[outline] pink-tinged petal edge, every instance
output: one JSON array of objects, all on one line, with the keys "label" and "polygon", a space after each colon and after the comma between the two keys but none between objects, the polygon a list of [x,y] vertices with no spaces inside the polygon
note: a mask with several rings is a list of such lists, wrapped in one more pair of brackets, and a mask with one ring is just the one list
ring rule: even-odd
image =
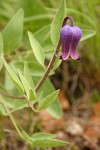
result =
[{"label": "pink-tinged petal edge", "polygon": [[76,26],[75,26],[72,28],[73,32],[73,36],[71,45],[70,50],[70,57],[75,60],[80,59],[80,56],[77,52],[77,47],[82,36],[82,32],[80,28]]},{"label": "pink-tinged petal edge", "polygon": [[70,50],[65,51],[65,49],[62,54],[62,59],[64,60],[68,59],[68,58],[70,54]]},{"label": "pink-tinged petal edge", "polygon": [[70,53],[71,58],[75,60],[76,60],[80,59],[80,55],[78,54],[76,50],[71,50]]}]

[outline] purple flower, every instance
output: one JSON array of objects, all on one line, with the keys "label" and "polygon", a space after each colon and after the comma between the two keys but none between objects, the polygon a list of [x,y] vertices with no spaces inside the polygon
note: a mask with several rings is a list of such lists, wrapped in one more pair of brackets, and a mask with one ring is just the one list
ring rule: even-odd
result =
[{"label": "purple flower", "polygon": [[62,46],[62,52],[61,59],[65,60],[69,58],[67,57],[70,57],[75,60],[79,59],[80,56],[79,55],[77,52],[77,47],[80,40],[82,36],[82,32],[80,28],[76,26],[64,25],[66,26],[63,26],[60,33],[60,37]]}]

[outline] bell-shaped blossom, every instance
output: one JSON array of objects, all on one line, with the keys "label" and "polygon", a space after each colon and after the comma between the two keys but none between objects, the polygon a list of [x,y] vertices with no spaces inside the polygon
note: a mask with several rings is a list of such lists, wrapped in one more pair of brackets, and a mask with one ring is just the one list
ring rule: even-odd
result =
[{"label": "bell-shaped blossom", "polygon": [[79,54],[77,52],[77,47],[80,40],[82,36],[82,32],[80,28],[77,26],[64,25],[66,26],[62,27],[61,31],[60,32],[60,38],[62,46],[62,52],[61,59],[65,60],[69,58],[67,57],[70,57],[75,60],[79,59]]}]

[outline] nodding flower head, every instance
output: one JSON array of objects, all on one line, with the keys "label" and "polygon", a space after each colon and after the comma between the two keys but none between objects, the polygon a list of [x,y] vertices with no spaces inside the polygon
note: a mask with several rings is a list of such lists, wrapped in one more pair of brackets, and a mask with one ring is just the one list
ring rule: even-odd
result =
[{"label": "nodding flower head", "polygon": [[70,57],[75,60],[79,59],[80,56],[79,55],[77,52],[77,47],[80,40],[82,36],[82,32],[80,28],[77,26],[64,25],[61,30],[60,33],[60,37],[62,48],[62,52],[61,59],[65,60],[69,58],[67,57]]}]

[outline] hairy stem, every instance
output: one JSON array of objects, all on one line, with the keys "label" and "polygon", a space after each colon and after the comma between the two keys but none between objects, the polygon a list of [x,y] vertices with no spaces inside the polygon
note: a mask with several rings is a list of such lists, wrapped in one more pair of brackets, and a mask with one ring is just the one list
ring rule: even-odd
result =
[{"label": "hairy stem", "polygon": [[[36,86],[35,91],[37,92],[41,87],[44,82],[48,76],[50,72],[53,67],[54,63],[56,59],[56,56],[59,51],[61,43],[59,38],[59,41],[55,52],[54,53],[52,58],[51,61],[50,61],[45,73],[42,78],[41,78]],[[70,16],[68,16],[64,18],[63,22],[62,27],[65,26],[68,19],[70,20],[70,25],[73,26],[73,22],[74,22],[72,17]]]},{"label": "hairy stem", "polygon": [[56,50],[53,55],[52,59],[51,60],[49,63],[45,73],[39,81],[37,85],[36,86],[35,91],[38,92],[38,91],[41,87],[44,82],[48,76],[51,70],[52,69],[56,59],[56,55],[55,54],[58,50],[59,52],[60,44],[61,46],[60,41],[61,40],[59,40]]}]

